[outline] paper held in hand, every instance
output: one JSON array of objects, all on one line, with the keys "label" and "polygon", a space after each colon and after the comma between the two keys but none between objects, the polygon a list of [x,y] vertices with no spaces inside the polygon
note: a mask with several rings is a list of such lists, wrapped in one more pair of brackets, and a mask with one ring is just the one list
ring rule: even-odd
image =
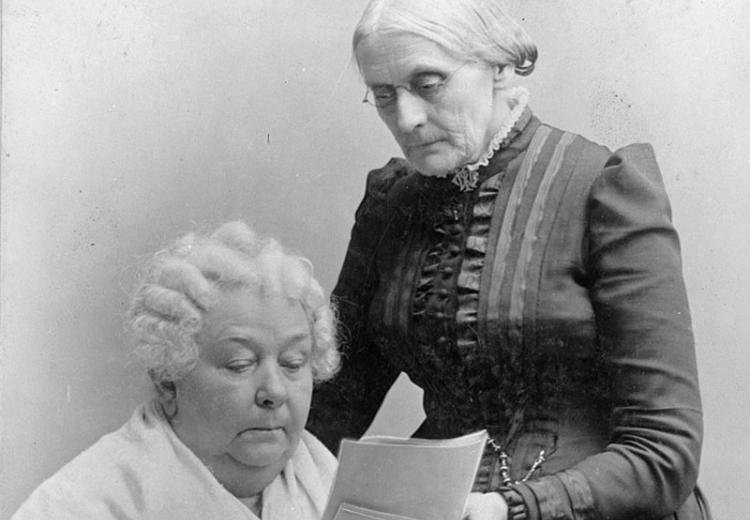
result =
[{"label": "paper held in hand", "polygon": [[322,520],[460,520],[477,471],[488,436],[485,430],[456,438],[435,440],[382,437],[366,437],[359,440],[343,440],[339,450],[339,465],[335,481]]}]

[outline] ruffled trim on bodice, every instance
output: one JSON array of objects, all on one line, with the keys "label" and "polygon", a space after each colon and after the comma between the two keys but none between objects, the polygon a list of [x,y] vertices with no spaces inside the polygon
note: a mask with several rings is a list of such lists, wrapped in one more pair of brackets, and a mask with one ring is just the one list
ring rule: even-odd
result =
[{"label": "ruffled trim on bodice", "polygon": [[[442,195],[430,218],[433,236],[424,255],[412,300],[411,311],[416,342],[420,345],[419,363],[428,360],[432,368],[445,365],[464,370],[453,375],[463,382],[455,387],[465,399],[467,387],[472,389],[472,394],[465,403],[475,409],[485,416],[481,421],[490,425],[498,423],[497,408],[491,404],[497,400],[496,389],[502,387],[497,380],[498,359],[483,359],[497,354],[481,347],[477,336],[477,325],[481,274],[485,261],[492,217],[507,161],[502,152],[518,136],[529,121],[531,116],[524,103],[520,103],[524,108],[515,120],[515,124],[498,143],[498,147],[483,165],[475,170],[479,189],[471,191],[451,190],[445,179],[425,179],[434,191],[437,187]],[[430,390],[440,392],[450,392],[448,387]],[[453,364],[454,359],[462,359],[460,364]],[[465,416],[459,413],[454,419]]]},{"label": "ruffled trim on bodice", "polygon": [[452,176],[451,182],[457,186],[460,191],[471,191],[477,187],[479,176],[478,170],[483,167],[486,167],[496,152],[507,144],[511,137],[511,132],[521,118],[528,104],[529,95],[528,90],[523,87],[516,87],[508,92],[508,94],[511,110],[508,116],[501,125],[498,131],[490,142],[487,150],[483,156],[476,162],[463,166],[454,171],[447,174]]}]

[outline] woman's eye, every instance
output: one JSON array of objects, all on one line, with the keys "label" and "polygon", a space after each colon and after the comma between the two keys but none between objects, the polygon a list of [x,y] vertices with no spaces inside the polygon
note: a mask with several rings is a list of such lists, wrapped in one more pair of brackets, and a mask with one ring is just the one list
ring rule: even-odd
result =
[{"label": "woman's eye", "polygon": [[299,359],[297,360],[291,360],[283,362],[282,366],[287,370],[291,372],[296,372],[304,368],[307,364],[307,359]]},{"label": "woman's eye", "polygon": [[374,98],[378,101],[388,101],[394,98],[395,95],[392,89],[381,88],[373,89],[373,94]]},{"label": "woman's eye", "polygon": [[441,88],[444,83],[444,81],[442,77],[434,75],[431,75],[422,77],[415,81],[415,88],[419,90],[423,94],[430,94],[434,93]]},{"label": "woman's eye", "polygon": [[242,360],[240,361],[234,361],[227,364],[226,367],[229,370],[233,372],[240,373],[244,372],[250,369],[255,366],[255,360]]}]

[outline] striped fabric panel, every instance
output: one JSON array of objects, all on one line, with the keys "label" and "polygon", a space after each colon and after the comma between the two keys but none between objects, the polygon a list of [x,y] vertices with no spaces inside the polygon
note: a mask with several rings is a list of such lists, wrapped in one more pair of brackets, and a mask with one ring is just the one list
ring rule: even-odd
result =
[{"label": "striped fabric panel", "polygon": [[524,311],[524,296],[526,289],[526,285],[530,275],[528,269],[530,265],[535,245],[539,236],[539,232],[545,212],[548,196],[553,183],[562,166],[566,151],[576,136],[567,132],[562,135],[556,146],[550,162],[545,172],[536,194],[533,205],[525,226],[520,250],[513,273],[513,277],[508,314],[509,323],[514,327],[521,327]]},{"label": "striped fabric panel", "polygon": [[408,245],[403,246],[396,264],[402,266],[400,279],[389,283],[391,295],[388,304],[393,306],[392,310],[394,322],[385,321],[385,323],[392,323],[395,330],[404,331],[406,335],[411,334],[412,321],[411,304],[414,289],[417,285],[417,280],[424,260],[424,256],[428,250],[425,243],[426,237],[417,238],[415,233],[408,238]]},{"label": "striped fabric panel", "polygon": [[512,231],[515,215],[519,208],[527,185],[531,176],[533,168],[551,132],[549,127],[540,124],[531,141],[514,181],[506,205],[496,202],[496,211],[493,217],[489,234],[490,239],[487,245],[487,255],[481,281],[478,313],[479,319],[479,335],[494,343],[500,339],[495,337],[497,331],[489,330],[489,324],[495,324],[499,322],[501,309],[499,296],[505,283],[506,261],[512,238]]},{"label": "striped fabric panel", "polygon": [[404,291],[403,287],[412,287],[416,268],[420,265],[419,258],[419,248],[415,246],[414,234],[409,234],[399,248],[393,248],[396,252],[396,265],[405,266],[405,268],[393,273],[394,278],[385,285],[385,290],[383,310],[383,324],[395,330],[409,330],[410,318],[409,311],[410,307],[403,299],[410,296],[410,291]]}]

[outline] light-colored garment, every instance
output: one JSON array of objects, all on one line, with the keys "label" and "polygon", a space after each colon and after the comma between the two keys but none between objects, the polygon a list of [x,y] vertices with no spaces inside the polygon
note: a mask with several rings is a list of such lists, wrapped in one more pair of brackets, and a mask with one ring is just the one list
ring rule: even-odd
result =
[{"label": "light-colored garment", "polygon": [[[76,520],[175,519],[228,520],[237,519],[258,520],[257,516],[245,505],[222,486],[193,452],[181,442],[153,402],[139,406],[123,428],[105,436],[75,458],[37,488],[16,513],[11,520],[45,519]],[[303,520],[318,520],[322,515],[336,468],[336,459],[311,433],[304,432],[295,454],[287,463],[283,471],[264,490],[262,496],[262,520],[298,519]]]}]

